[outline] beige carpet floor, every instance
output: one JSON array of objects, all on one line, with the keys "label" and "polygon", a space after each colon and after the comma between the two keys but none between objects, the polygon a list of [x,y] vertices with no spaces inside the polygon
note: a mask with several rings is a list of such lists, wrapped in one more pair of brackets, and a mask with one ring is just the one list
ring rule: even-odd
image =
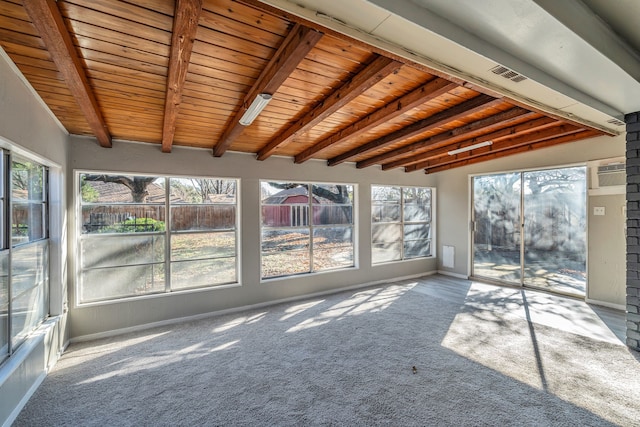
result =
[{"label": "beige carpet floor", "polygon": [[336,294],[134,333],[70,346],[16,420],[15,426],[297,426],[312,425],[335,426],[640,426],[640,355],[624,346],[598,314],[582,301],[436,276]]}]

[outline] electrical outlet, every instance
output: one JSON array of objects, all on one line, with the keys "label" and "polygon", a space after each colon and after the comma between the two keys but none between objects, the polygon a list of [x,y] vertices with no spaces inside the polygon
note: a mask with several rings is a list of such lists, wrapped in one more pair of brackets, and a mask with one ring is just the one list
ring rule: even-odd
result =
[{"label": "electrical outlet", "polygon": [[593,210],[593,214],[597,216],[604,216],[605,214],[605,207],[594,207]]}]

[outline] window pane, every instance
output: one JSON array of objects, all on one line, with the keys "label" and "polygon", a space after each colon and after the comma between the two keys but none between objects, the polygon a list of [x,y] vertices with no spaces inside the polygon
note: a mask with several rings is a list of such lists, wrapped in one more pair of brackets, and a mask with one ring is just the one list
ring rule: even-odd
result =
[{"label": "window pane", "polygon": [[38,201],[40,202],[44,200],[44,167],[36,163],[14,155],[12,159],[11,182],[12,193],[11,198],[15,201]]},{"label": "window pane", "polygon": [[222,284],[233,283],[237,281],[236,274],[236,257],[224,258],[202,260],[173,262],[171,265],[171,283],[172,289],[181,289],[202,287]]},{"label": "window pane", "polygon": [[394,242],[390,243],[374,243],[372,247],[372,263],[377,263],[393,261],[400,260],[402,255],[401,248],[402,250],[402,244],[398,242]]},{"label": "window pane", "polygon": [[349,267],[354,265],[354,251],[352,227],[339,227],[323,228],[314,229],[313,242],[313,257],[314,271],[318,271],[343,267]]},{"label": "window pane", "polygon": [[410,222],[425,221],[429,221],[431,212],[431,190],[427,188],[405,188],[403,192],[404,194],[404,221]]},{"label": "window pane", "polygon": [[171,246],[172,252],[171,257],[172,261],[181,260],[189,260],[211,258],[234,257],[236,250],[236,243],[235,232],[221,232],[217,233],[178,234],[171,235]]},{"label": "window pane", "polygon": [[80,240],[80,248],[82,264],[81,268],[86,269],[104,267],[112,267],[119,266],[162,262],[164,258],[165,246],[165,237],[162,235],[152,235],[132,236],[127,235],[123,236],[97,236],[85,237]]},{"label": "window pane", "polygon": [[269,253],[296,250],[309,250],[310,240],[310,234],[309,229],[301,229],[284,230],[271,230],[267,229],[262,231],[262,252]]},{"label": "window pane", "polygon": [[5,250],[0,252],[0,363],[8,354],[8,340],[9,336],[8,325],[8,305],[9,301],[8,290],[8,265],[9,251]]},{"label": "window pane", "polygon": [[204,230],[231,229],[235,228],[236,216],[236,205],[193,204],[195,205],[187,205],[173,206],[171,209],[171,221],[172,231],[189,231]]},{"label": "window pane", "polygon": [[431,226],[427,222],[422,224],[413,224],[404,226],[404,259],[431,256],[431,241],[430,243],[431,235]]},{"label": "window pane", "polygon": [[101,233],[124,233],[147,232],[161,232],[165,230],[164,206],[141,204],[126,204],[122,205],[111,205],[99,206],[95,205],[82,207],[82,234]]},{"label": "window pane", "polygon": [[473,275],[503,281],[514,281],[520,283],[521,279],[520,256],[521,235],[520,230],[521,219],[520,210],[520,203],[522,198],[521,185],[521,173],[502,174],[473,177],[473,216],[474,220],[473,241]]},{"label": "window pane", "polygon": [[11,313],[12,329],[11,334],[13,347],[23,341],[24,337],[36,327],[43,319],[47,313],[45,309],[45,289],[48,285],[48,240],[17,247],[12,251],[11,272],[12,294],[12,309]]},{"label": "window pane", "polygon": [[11,263],[11,276],[12,298],[15,298],[34,287],[43,287],[48,281],[48,241],[41,241],[21,246],[12,250]]},{"label": "window pane", "polygon": [[21,293],[12,299],[12,308],[11,315],[12,327],[11,336],[12,348],[15,348],[23,342],[28,334],[39,325],[43,319],[45,314],[44,309],[44,290],[42,286],[38,286]]},{"label": "window pane", "polygon": [[430,246],[431,244],[430,240],[410,240],[404,242],[404,258],[426,257],[431,255],[431,250]]},{"label": "window pane", "polygon": [[24,204],[14,203],[12,206],[12,215],[13,217],[11,235],[12,245],[16,245],[44,238],[45,237],[44,220],[44,204]]},{"label": "window pane", "polygon": [[312,204],[328,204],[347,205],[351,205],[353,200],[353,185],[337,184],[312,184],[312,191],[313,195]]},{"label": "window pane", "polygon": [[310,272],[310,254],[308,250],[303,251],[296,251],[278,252],[262,255],[262,277],[269,278],[269,277],[286,276],[290,275]]},{"label": "window pane", "polygon": [[267,205],[296,204],[309,204],[308,193],[308,185],[301,183],[277,182],[261,182],[261,198],[262,204]]},{"label": "window pane", "polygon": [[404,240],[413,240],[430,239],[431,235],[431,229],[430,224],[426,223],[421,224],[412,224],[404,226]]},{"label": "window pane", "polygon": [[372,227],[372,241],[375,243],[383,243],[402,242],[402,226],[399,224],[373,224]]},{"label": "window pane", "polygon": [[166,199],[165,188],[165,179],[160,177],[146,176],[110,175],[88,174],[81,174],[80,177],[82,203],[113,204],[131,203],[136,204],[142,203],[155,204],[164,204]]},{"label": "window pane", "polygon": [[385,262],[402,259],[402,224],[374,224],[372,227],[372,262],[375,263]]},{"label": "window pane", "polygon": [[309,206],[306,204],[294,204],[292,205],[268,205],[262,206],[262,225],[270,227],[290,227],[309,226]]},{"label": "window pane", "polygon": [[81,281],[81,302],[87,302],[96,301],[161,292],[165,290],[165,280],[164,264],[149,264],[151,265],[128,266],[87,270],[82,272]]},{"label": "window pane", "polygon": [[171,204],[236,204],[236,193],[237,181],[233,179],[190,178],[170,178],[171,200]]},{"label": "window pane", "polygon": [[348,224],[352,224],[353,216],[353,207],[348,205],[313,205],[313,225],[327,225]]},{"label": "window pane", "polygon": [[400,222],[400,206],[399,202],[386,204],[381,202],[376,202],[372,204],[372,222]]},{"label": "window pane", "polygon": [[383,186],[372,186],[372,201],[378,201],[385,202],[388,204],[395,203],[399,204],[401,199],[401,187]]}]

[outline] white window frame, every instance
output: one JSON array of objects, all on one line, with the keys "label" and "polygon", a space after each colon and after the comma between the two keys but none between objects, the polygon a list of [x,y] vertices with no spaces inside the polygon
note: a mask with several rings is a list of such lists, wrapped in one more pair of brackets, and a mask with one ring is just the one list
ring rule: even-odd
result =
[{"label": "white window frame", "polygon": [[[50,198],[50,167],[41,161],[21,152],[16,153],[10,149],[0,148],[0,154],[1,162],[0,167],[2,190],[3,195],[0,210],[1,228],[0,250],[8,255],[7,266],[7,289],[8,293],[7,322],[7,341],[6,348],[2,347],[2,353],[0,353],[0,364],[11,358],[18,348],[28,340],[30,334],[40,326],[50,315],[50,302],[51,270],[50,237],[51,222],[49,210]],[[42,267],[43,271],[42,308],[42,314],[28,331],[21,331],[24,335],[14,343],[13,330],[13,323],[14,311],[13,302],[14,298],[12,280],[14,275],[12,265],[13,253],[17,250],[42,243],[46,249],[46,257]],[[40,202],[42,206],[42,236],[38,238],[24,242],[12,242],[13,203],[12,198],[13,159],[14,155],[28,161],[32,161],[43,169],[42,198]],[[34,201],[27,201],[28,206]],[[29,306],[29,310],[34,308]]]},{"label": "white window frame", "polygon": [[[240,222],[241,214],[240,210],[241,204],[241,178],[213,176],[192,176],[150,173],[110,172],[91,170],[74,170],[74,197],[75,217],[74,238],[77,254],[75,268],[75,299],[74,303],[76,307],[109,304],[142,299],[149,299],[168,296],[172,294],[208,291],[214,289],[222,289],[241,286],[241,235]],[[164,291],[87,301],[81,301],[82,271],[82,258],[80,240],[84,237],[91,235],[82,233],[82,202],[80,176],[84,174],[143,176],[161,178],[166,180],[175,179],[215,179],[235,181],[235,226],[233,230],[175,231],[171,229],[171,208],[182,205],[170,203],[170,187],[165,185],[166,193],[164,205],[165,213],[165,230],[161,232],[106,234],[102,235],[117,238],[117,236],[148,235],[163,235],[165,240],[164,256],[160,264],[164,265],[165,275]],[[235,231],[235,281],[187,288],[175,289],[171,288],[171,264],[177,262],[184,262],[185,260],[171,261],[171,235],[194,234],[209,232],[228,232]]]},{"label": "white window frame", "polygon": [[[358,268],[358,236],[357,217],[358,209],[357,205],[358,195],[358,185],[354,183],[336,182],[323,182],[299,180],[265,179],[259,179],[259,190],[260,222],[259,226],[260,234],[260,263],[259,267],[261,283],[294,278],[306,277],[319,274],[331,273]],[[263,253],[262,249],[263,239],[263,222],[262,184],[271,182],[278,183],[289,183],[304,184],[308,186],[317,185],[321,186],[340,185],[347,185],[352,187],[353,194],[352,205],[352,220],[350,225],[342,224],[326,225],[317,225],[313,223],[313,197],[308,197],[308,203],[298,205],[302,208],[296,212],[302,211],[307,214],[307,218],[297,218],[295,226],[293,223],[294,208],[298,208],[298,206],[292,206],[291,212],[290,226],[280,228],[283,229],[305,229],[309,231],[309,271],[276,276],[263,276]],[[352,265],[348,266],[319,270],[314,270],[314,261],[313,234],[314,228],[327,228],[333,226],[339,226],[350,227],[351,231],[353,250],[352,255],[353,261]],[[267,228],[276,229],[279,227],[268,227]]]},{"label": "white window frame", "polygon": [[[416,260],[434,259],[437,255],[436,250],[436,200],[437,191],[435,187],[425,186],[393,185],[394,184],[370,184],[370,204],[372,211],[369,219],[371,226],[370,248],[372,253],[371,262],[372,266],[377,266],[394,263],[403,262],[408,262]],[[400,193],[400,208],[399,221],[393,224],[399,224],[402,230],[401,239],[396,243],[400,243],[401,251],[401,255],[399,259],[375,262],[373,258],[374,242],[374,238],[373,229],[376,224],[383,224],[379,222],[373,222],[373,187],[386,187],[399,189]],[[431,239],[430,237],[430,255],[424,256],[405,258],[404,241],[404,228],[405,224],[411,224],[415,222],[409,221],[405,222],[404,217],[404,190],[409,188],[428,189],[431,193],[431,209],[429,221],[421,221],[417,223],[428,223],[430,226]]]}]

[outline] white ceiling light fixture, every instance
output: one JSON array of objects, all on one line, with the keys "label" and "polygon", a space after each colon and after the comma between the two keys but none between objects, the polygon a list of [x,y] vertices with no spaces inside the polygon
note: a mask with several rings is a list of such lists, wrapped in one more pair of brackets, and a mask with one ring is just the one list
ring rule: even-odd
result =
[{"label": "white ceiling light fixture", "polygon": [[272,98],[272,94],[262,93],[257,95],[255,99],[247,109],[239,121],[240,125],[246,126],[250,125],[268,104]]},{"label": "white ceiling light fixture", "polygon": [[450,155],[454,155],[468,151],[470,151],[474,149],[492,145],[493,141],[489,140],[487,141],[481,142],[476,144],[465,147],[450,151],[446,154]]}]

